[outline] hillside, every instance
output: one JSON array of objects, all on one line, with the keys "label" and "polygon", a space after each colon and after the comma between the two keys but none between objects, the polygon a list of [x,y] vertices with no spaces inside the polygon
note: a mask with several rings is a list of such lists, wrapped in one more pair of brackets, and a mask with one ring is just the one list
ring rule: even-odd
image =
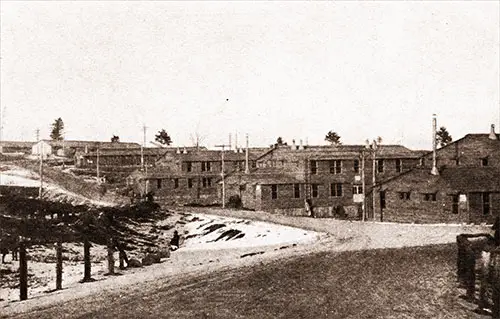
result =
[{"label": "hillside", "polygon": [[[44,166],[43,170],[44,194],[45,199],[56,201],[69,202],[76,205],[83,204],[89,204],[101,206],[107,206],[126,204],[130,199],[119,195],[113,190],[108,190],[105,184],[99,184],[74,175],[67,170],[63,170],[62,167],[52,167]],[[0,182],[1,185],[33,187],[39,187],[40,183],[39,168],[38,163],[32,161],[22,160],[14,162],[4,162],[0,164],[0,171],[2,175]]]}]

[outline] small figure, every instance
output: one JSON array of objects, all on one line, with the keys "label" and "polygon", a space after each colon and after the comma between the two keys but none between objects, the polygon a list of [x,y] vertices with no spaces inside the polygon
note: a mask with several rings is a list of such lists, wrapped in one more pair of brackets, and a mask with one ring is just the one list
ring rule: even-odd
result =
[{"label": "small figure", "polygon": [[117,242],[116,246],[115,246],[119,253],[119,268],[121,269],[125,269],[124,261],[127,265],[128,268],[129,264],[129,260],[126,253],[125,248],[126,245],[125,244],[121,242]]},{"label": "small figure", "polygon": [[175,230],[172,238],[170,242],[170,246],[172,251],[174,251],[178,249],[179,247],[180,237],[177,230]]}]

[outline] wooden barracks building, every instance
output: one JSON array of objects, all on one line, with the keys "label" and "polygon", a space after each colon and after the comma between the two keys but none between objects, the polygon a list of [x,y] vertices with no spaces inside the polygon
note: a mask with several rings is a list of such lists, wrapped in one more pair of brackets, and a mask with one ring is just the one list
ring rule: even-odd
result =
[{"label": "wooden barracks building", "polygon": [[360,218],[364,210],[366,219],[391,222],[446,223],[471,223],[490,222],[500,214],[500,141],[492,126],[490,134],[470,134],[435,151],[414,151],[400,145],[379,145],[374,148],[363,145],[347,145],[317,146],[303,145],[275,146],[270,148],[250,149],[247,157],[244,150],[225,151],[224,184],[221,179],[222,167],[222,151],[201,150],[178,154],[174,153],[163,156],[148,173],[138,172],[130,176],[130,184],[136,185],[139,192],[152,192],[158,199],[173,203],[221,204],[223,183],[226,203],[229,197],[238,195],[244,208],[300,216]]},{"label": "wooden barracks building", "polygon": [[491,223],[500,213],[500,140],[492,124],[490,134],[468,134],[462,138],[435,151],[435,169],[433,169],[433,151],[423,156],[422,166],[380,183],[375,192],[375,213],[376,220],[399,222],[416,222],[477,223],[486,222]]}]

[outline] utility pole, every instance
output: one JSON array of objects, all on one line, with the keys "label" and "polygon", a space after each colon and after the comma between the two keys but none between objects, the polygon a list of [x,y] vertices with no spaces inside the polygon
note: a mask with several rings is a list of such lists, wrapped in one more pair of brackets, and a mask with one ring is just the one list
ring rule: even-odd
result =
[{"label": "utility pole", "polygon": [[372,208],[373,218],[375,218],[375,212],[376,200],[375,196],[376,176],[376,157],[377,143],[374,139],[371,146],[372,148],[373,162],[373,166],[372,171],[373,169],[372,176]]},{"label": "utility pole", "polygon": [[96,159],[96,170],[97,180],[100,185],[100,179],[99,162],[99,158],[100,160],[99,155],[100,155],[99,151],[99,147],[98,146],[96,153],[97,158]]},{"label": "utility pole", "polygon": [[215,145],[215,147],[219,147],[222,148],[221,157],[221,170],[222,188],[222,207],[224,210],[225,206],[225,186],[224,167],[225,169],[224,160],[224,151],[225,147],[231,147],[230,145],[226,145],[222,144],[223,145]]},{"label": "utility pole", "polygon": [[246,141],[245,158],[245,174],[249,174],[249,137],[247,132],[246,137]]},{"label": "utility pole", "polygon": [[43,179],[43,143],[40,139],[40,129],[38,129],[37,128],[36,133],[38,144],[38,149],[40,157],[39,173],[40,177],[39,197],[40,201],[42,199]]},{"label": "utility pole", "polygon": [[362,220],[363,222],[366,221],[366,193],[365,188],[366,190],[365,171],[365,150],[362,150],[361,155],[361,169],[362,189],[362,193],[363,197],[362,206]]},{"label": "utility pole", "polygon": [[146,144],[146,135],[147,127],[144,123],[143,126],[143,142],[141,146],[141,166],[143,170],[143,171],[147,172],[147,165],[145,164],[144,155],[144,148]]}]

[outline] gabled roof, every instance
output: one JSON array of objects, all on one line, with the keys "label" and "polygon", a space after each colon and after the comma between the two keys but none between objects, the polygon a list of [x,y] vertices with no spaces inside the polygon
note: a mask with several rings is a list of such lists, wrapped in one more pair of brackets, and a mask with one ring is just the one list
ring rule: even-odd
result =
[{"label": "gabled roof", "polygon": [[500,168],[488,167],[455,167],[443,169],[440,174],[447,183],[450,188],[458,191],[471,192],[496,192],[500,191]]},{"label": "gabled roof", "polygon": [[[147,156],[152,155],[162,156],[169,152],[175,152],[175,150],[168,150],[164,148],[144,148],[141,152],[141,148],[133,148],[129,149],[104,149],[99,151],[99,157],[116,156],[132,156],[130,155],[140,156],[142,153]],[[82,151],[76,153],[77,156],[88,157],[97,157],[97,152],[95,151],[86,153]]]},{"label": "gabled roof", "polygon": [[391,189],[399,191],[437,192],[435,191],[445,189],[448,191],[455,193],[480,192],[500,192],[500,168],[490,167],[449,167],[441,170],[438,175],[432,175],[429,168],[416,168],[386,180],[378,184],[383,189]]},{"label": "gabled roof", "polygon": [[121,149],[128,148],[140,148],[140,144],[136,143],[128,142],[118,142],[96,141],[87,141],[67,140],[61,141],[45,140],[41,140],[46,143],[52,146],[63,147],[61,146],[68,147],[75,147],[82,148],[86,147],[93,148],[123,148]]},{"label": "gabled roof", "polygon": [[[490,134],[478,133],[470,133],[468,134],[467,134],[463,137],[448,144],[442,147],[437,149],[437,153],[439,154],[439,151],[443,149],[452,147],[459,143],[463,142],[465,140],[471,140],[475,142],[479,142],[484,144],[489,145],[495,148],[499,148],[500,150],[500,135],[498,134],[494,134],[497,136],[497,140],[493,140],[489,138]],[[432,155],[432,151],[428,151],[428,152],[422,155],[427,157]]]},{"label": "gabled roof", "polygon": [[0,141],[0,146],[5,147],[9,147],[26,148],[31,148],[36,142],[18,141]]},{"label": "gabled roof", "polygon": [[[274,152],[278,154],[289,154],[299,158],[305,158],[321,160],[351,158],[358,158],[363,151],[368,151],[365,145],[318,145],[320,146],[312,145],[306,145],[301,149],[297,148],[292,150],[292,146],[280,146],[272,149],[259,157],[259,159],[263,158],[267,155]],[[420,158],[422,155],[421,151],[413,151],[401,145],[378,145],[376,152],[376,156],[381,159],[386,158]]]},{"label": "gabled roof", "polygon": [[262,185],[279,184],[287,184],[304,183],[304,181],[291,172],[285,172],[278,168],[273,168],[270,167],[266,168],[257,168],[252,170],[248,175],[243,172],[235,172],[227,176],[224,180],[229,184],[238,184],[242,183],[247,184],[258,184]]},{"label": "gabled roof", "polygon": [[[176,157],[185,161],[197,162],[206,161],[221,161],[222,157],[222,150],[208,150],[199,150],[189,151],[185,154],[176,154]],[[224,151],[224,161],[244,161],[246,156],[245,153],[245,149],[241,152],[236,152],[233,150],[229,151]],[[260,147],[256,149],[249,149],[249,159],[254,160],[261,154],[262,150]]]}]

